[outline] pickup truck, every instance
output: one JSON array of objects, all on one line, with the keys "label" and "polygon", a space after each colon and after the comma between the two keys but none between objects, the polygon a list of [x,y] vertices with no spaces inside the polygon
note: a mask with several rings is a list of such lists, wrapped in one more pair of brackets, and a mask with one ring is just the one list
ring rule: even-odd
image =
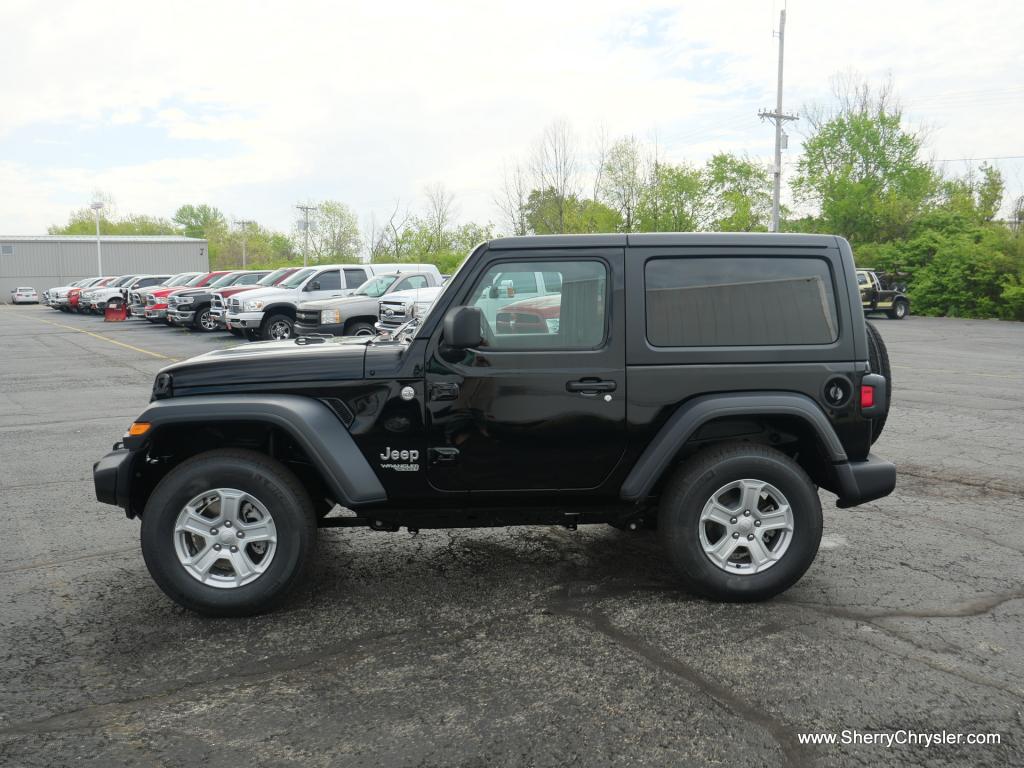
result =
[{"label": "pickup truck", "polygon": [[[300,268],[294,267],[289,268],[280,268],[271,272],[252,285],[233,285],[225,288],[213,290],[210,312],[216,327],[221,330],[227,329],[225,316],[227,301],[230,297],[243,292],[279,285]],[[233,330],[232,334],[241,335],[241,331]]]},{"label": "pickup truck", "polygon": [[444,289],[442,286],[399,291],[387,295],[378,302],[378,320],[375,326],[375,330],[380,333],[392,333],[409,321],[415,318],[422,319]]},{"label": "pickup truck", "polygon": [[215,290],[240,285],[252,286],[268,275],[270,271],[240,270],[225,274],[217,280],[204,287],[180,290],[169,295],[167,301],[167,320],[170,325],[181,326],[188,326],[200,331],[209,332],[217,329],[216,321],[212,313],[212,298]]},{"label": "pickup truck", "polygon": [[339,336],[369,336],[375,333],[374,325],[378,315],[380,297],[395,293],[441,286],[441,274],[435,269],[431,271],[399,272],[379,275],[367,281],[352,294],[343,298],[303,302],[297,308],[294,335],[325,334]]},{"label": "pickup truck", "polygon": [[183,285],[177,286],[169,286],[145,292],[146,302],[144,314],[145,319],[151,322],[167,322],[168,300],[169,296],[179,291],[188,289],[205,287],[215,282],[221,277],[228,274],[229,270],[220,270],[201,274]]},{"label": "pickup truck", "polygon": [[891,319],[903,319],[910,313],[910,300],[903,291],[885,287],[875,271],[864,269],[857,269],[857,278],[862,306],[865,314],[873,312],[883,312]]},{"label": "pickup truck", "polygon": [[127,303],[130,292],[161,285],[172,276],[165,274],[158,275],[138,275],[125,279],[114,281],[101,288],[95,288],[87,291],[87,310],[98,314],[102,314],[111,300],[116,298],[123,299]]},{"label": "pickup truck", "polygon": [[[369,272],[376,274],[399,271],[421,272],[432,271],[440,277],[435,265],[413,264],[381,264],[353,265],[336,264],[302,268],[277,286],[251,291],[229,299],[225,321],[229,330],[239,329],[251,340],[282,340],[292,337],[298,305],[305,302],[339,298],[352,293],[366,282],[365,275]],[[350,281],[360,277],[360,282],[353,285]]]},{"label": "pickup truck", "polygon": [[128,315],[138,317],[144,317],[147,295],[159,289],[181,287],[198,278],[205,273],[195,272],[184,272],[170,277],[159,284],[146,287],[140,287],[129,290],[128,307]]}]

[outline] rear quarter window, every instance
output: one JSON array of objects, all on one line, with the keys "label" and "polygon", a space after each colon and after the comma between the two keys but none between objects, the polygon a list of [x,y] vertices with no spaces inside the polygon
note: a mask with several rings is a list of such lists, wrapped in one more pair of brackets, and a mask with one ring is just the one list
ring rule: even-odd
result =
[{"label": "rear quarter window", "polygon": [[827,344],[838,340],[838,328],[833,279],[828,261],[812,257],[738,257],[658,258],[647,262],[645,269],[646,329],[648,342],[655,347],[770,346]]}]

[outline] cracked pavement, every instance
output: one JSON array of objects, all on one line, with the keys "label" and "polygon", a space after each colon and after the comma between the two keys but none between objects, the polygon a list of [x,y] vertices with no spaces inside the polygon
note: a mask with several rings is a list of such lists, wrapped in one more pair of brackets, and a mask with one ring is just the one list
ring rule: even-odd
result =
[{"label": "cracked pavement", "polygon": [[[946,766],[1024,765],[1024,324],[942,319],[875,320],[889,345],[896,377],[893,411],[876,451],[900,467],[899,487],[889,499],[842,511],[824,491],[825,533],[818,559],[798,585],[773,602],[726,606],[693,598],[679,589],[654,536],[601,527],[389,532],[322,529],[312,579],[277,613],[245,620],[205,620],[176,607],[151,582],[138,549],[138,523],[93,499],[90,468],[146,404],[153,374],[168,361],[76,331],[85,330],[175,359],[234,343],[226,334],[202,335],[135,322],[112,324],[35,307],[1,307],[0,323],[0,765],[21,766],[485,766],[641,765]],[[797,733],[842,730],[1000,733],[1001,746],[805,746]]]}]

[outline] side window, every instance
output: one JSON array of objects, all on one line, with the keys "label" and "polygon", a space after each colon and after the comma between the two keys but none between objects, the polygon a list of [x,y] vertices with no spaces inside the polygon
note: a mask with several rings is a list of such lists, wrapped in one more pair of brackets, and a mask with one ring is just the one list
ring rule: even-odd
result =
[{"label": "side window", "polygon": [[827,344],[839,338],[832,274],[827,261],[812,257],[722,257],[712,258],[657,258],[646,263],[645,278],[647,339],[655,347],[752,346]]},{"label": "side window", "polygon": [[367,279],[366,272],[361,269],[353,269],[347,268],[344,270],[345,282],[345,288],[352,289],[359,287]]},{"label": "side window", "polygon": [[244,275],[237,281],[236,285],[248,285],[256,283],[263,276],[253,273],[255,274],[248,274]]},{"label": "side window", "polygon": [[427,287],[427,280],[425,276],[421,275],[415,275],[404,279],[396,288],[396,290],[418,289]]},{"label": "side window", "polygon": [[863,286],[868,284],[869,280],[867,275],[863,273],[857,273],[857,280],[859,285]]},{"label": "side window", "polygon": [[[485,347],[495,350],[578,350],[599,348],[605,340],[607,305],[607,269],[600,261],[544,262],[545,284],[559,287],[559,291],[543,294],[537,292],[537,263],[503,263],[492,266],[481,278],[470,294],[474,298],[469,304],[481,308]],[[520,291],[517,287],[534,289]]]},{"label": "side window", "polygon": [[307,291],[317,291],[340,290],[341,286],[341,278],[338,270],[329,270],[321,273],[315,277],[308,283],[305,289]]}]

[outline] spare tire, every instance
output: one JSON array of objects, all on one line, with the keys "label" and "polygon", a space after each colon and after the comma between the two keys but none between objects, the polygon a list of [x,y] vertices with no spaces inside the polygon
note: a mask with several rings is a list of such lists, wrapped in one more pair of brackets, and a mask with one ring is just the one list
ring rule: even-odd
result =
[{"label": "spare tire", "polygon": [[880,437],[886,422],[892,400],[893,382],[889,358],[886,346],[879,332],[871,322],[865,322],[868,342],[869,361],[871,372],[880,374],[885,378],[887,385],[887,397],[883,413],[872,420],[873,426],[871,442],[874,443]]}]

